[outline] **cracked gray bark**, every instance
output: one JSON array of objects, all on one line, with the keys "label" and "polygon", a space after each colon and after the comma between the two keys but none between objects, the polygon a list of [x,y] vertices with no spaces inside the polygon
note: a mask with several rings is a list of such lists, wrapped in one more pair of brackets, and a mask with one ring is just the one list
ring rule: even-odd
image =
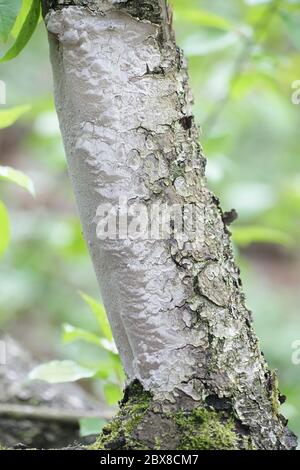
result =
[{"label": "cracked gray bark", "polygon": [[[219,423],[231,423],[236,440],[232,448],[292,449],[296,444],[295,436],[286,428],[286,420],[279,414],[279,395],[275,374],[270,371],[261,353],[251,325],[251,314],[246,307],[238,269],[234,262],[229,233],[218,199],[208,190],[205,178],[205,160],[198,142],[198,131],[192,115],[192,98],[188,83],[186,63],[181,51],[176,46],[171,24],[171,11],[164,0],[64,0],[44,1],[44,14],[49,36],[54,78],[56,105],[73,185],[83,227],[117,346],[123,362],[129,384],[138,381],[151,396],[151,405],[140,417],[133,432],[135,445],[126,438],[106,440],[104,448],[156,447],[158,440],[161,448],[180,448],[179,424],[174,416],[181,410],[191,416],[195,409],[217,410]],[[197,219],[197,234],[191,239],[174,229],[169,237],[161,239],[140,238],[100,239],[97,229],[101,220],[99,209],[103,204],[120,205],[120,198],[126,198],[130,207],[140,202],[150,211],[156,204],[194,208]],[[205,425],[197,423],[195,434]]]}]

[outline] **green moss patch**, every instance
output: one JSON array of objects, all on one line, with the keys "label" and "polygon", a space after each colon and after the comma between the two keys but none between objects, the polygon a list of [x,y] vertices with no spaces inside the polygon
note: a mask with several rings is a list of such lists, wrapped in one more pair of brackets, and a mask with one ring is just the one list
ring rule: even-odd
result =
[{"label": "green moss patch", "polygon": [[181,438],[180,449],[185,450],[232,450],[237,448],[237,436],[234,430],[234,423],[233,419],[225,418],[224,413],[220,413],[202,408],[197,408],[188,414],[181,412],[177,414],[174,418],[179,428],[179,431],[182,436]]},{"label": "green moss patch", "polygon": [[94,444],[88,448],[92,450],[115,449],[142,449],[142,444],[133,438],[133,433],[138,424],[139,424],[147,411],[152,399],[150,393],[144,391],[139,383],[133,383],[130,387],[129,394],[125,402],[121,403],[120,411],[114,419],[104,428],[100,437]]}]

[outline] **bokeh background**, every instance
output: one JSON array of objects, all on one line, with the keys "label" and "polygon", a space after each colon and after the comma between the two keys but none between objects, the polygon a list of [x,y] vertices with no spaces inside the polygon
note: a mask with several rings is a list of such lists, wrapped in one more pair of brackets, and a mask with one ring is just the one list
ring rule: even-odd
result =
[{"label": "bokeh background", "polygon": [[[241,269],[249,307],[253,311],[256,329],[265,355],[271,366],[279,370],[281,391],[289,398],[282,408],[292,428],[300,437],[300,366],[292,362],[293,343],[300,338],[300,259],[299,252],[300,216],[300,106],[292,103],[292,83],[300,78],[300,1],[296,0],[173,0],[175,28],[178,42],[188,57],[191,82],[195,98],[194,113],[201,129],[201,142],[208,160],[207,171],[209,185],[219,197],[225,210],[236,209],[240,217],[232,226],[234,245]],[[62,324],[67,323],[97,333],[97,322],[78,292],[79,290],[100,299],[96,280],[82,235],[69,179],[52,96],[52,80],[45,27],[41,22],[27,47],[14,61],[0,65],[0,79],[7,83],[7,107],[30,105],[30,109],[15,124],[0,131],[0,165],[9,165],[29,175],[35,186],[36,196],[8,182],[0,181],[0,198],[8,208],[11,226],[11,240],[0,261],[0,328],[18,339],[41,362],[59,358],[69,358],[86,367],[98,367],[103,361],[103,351],[95,345],[80,341],[66,345],[62,340]],[[102,391],[101,378],[83,384],[94,394]]]}]

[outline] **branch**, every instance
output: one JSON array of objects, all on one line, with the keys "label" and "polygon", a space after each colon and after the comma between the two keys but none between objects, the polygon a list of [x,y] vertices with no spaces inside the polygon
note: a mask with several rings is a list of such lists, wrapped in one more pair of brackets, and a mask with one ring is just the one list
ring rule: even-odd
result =
[{"label": "branch", "polygon": [[46,421],[53,421],[76,423],[81,419],[86,418],[98,418],[108,420],[114,416],[113,412],[109,410],[104,410],[98,413],[86,411],[78,412],[78,410],[73,412],[69,410],[67,411],[60,408],[55,408],[39,407],[27,405],[7,404],[0,404],[0,417],[21,418],[34,419],[38,419]]}]

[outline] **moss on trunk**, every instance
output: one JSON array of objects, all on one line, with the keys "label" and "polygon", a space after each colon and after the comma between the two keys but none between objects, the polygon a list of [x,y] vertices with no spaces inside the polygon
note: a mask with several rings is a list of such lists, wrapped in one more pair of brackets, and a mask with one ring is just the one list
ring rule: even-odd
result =
[{"label": "moss on trunk", "polygon": [[217,411],[211,406],[195,406],[189,400],[181,399],[179,404],[159,403],[154,400],[149,392],[145,392],[139,382],[135,381],[127,389],[123,400],[120,405],[120,409],[117,415],[104,429],[100,437],[89,449],[94,450],[220,450],[254,449],[255,447],[250,435],[245,432],[234,417],[231,409],[224,411]]}]

